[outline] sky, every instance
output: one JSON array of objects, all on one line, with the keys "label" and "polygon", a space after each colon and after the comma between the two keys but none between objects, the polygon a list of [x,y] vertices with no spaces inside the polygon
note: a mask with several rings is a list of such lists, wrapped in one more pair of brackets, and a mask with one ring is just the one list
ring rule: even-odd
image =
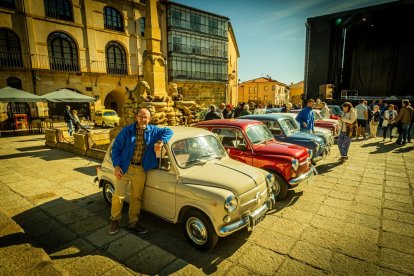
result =
[{"label": "sky", "polygon": [[268,75],[276,80],[288,84],[304,80],[305,43],[306,37],[306,29],[305,24],[308,18],[379,4],[392,1],[385,0],[260,0],[172,0],[172,1],[203,10],[229,17],[234,30],[240,54],[238,69],[241,82]]}]

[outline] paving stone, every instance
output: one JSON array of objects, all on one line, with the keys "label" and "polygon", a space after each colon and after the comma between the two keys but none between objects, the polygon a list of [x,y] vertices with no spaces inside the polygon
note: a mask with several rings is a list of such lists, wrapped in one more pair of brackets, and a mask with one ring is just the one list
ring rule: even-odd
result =
[{"label": "paving stone", "polygon": [[383,194],[382,190],[376,190],[368,189],[361,187],[360,187],[357,192],[357,195],[363,195],[361,196],[371,197],[375,198],[382,199],[382,194]]},{"label": "paving stone", "polygon": [[235,276],[246,275],[251,275],[255,274],[253,272],[248,270],[244,268],[239,266],[236,266],[230,270],[227,275]]},{"label": "paving stone", "polygon": [[372,181],[364,179],[361,184],[359,188],[362,189],[367,189],[371,190],[380,191],[382,192],[383,188],[383,184],[381,183],[372,183]]},{"label": "paving stone", "polygon": [[331,261],[332,272],[336,275],[353,275],[357,276],[362,275],[378,275],[379,269],[380,268],[371,263],[362,261],[342,254],[335,253],[332,258]]},{"label": "paving stone", "polygon": [[321,247],[316,246],[307,242],[299,241],[289,255],[293,258],[297,260],[302,261],[315,267],[327,270],[330,268],[330,262],[332,251]]},{"label": "paving stone", "polygon": [[355,198],[355,194],[347,192],[340,191],[334,190],[329,194],[330,199],[331,198],[335,198],[345,200],[351,201]]},{"label": "paving stone", "polygon": [[75,233],[80,234],[86,234],[97,230],[98,229],[102,228],[103,226],[107,225],[107,222],[99,218],[95,217],[88,217],[88,218],[81,220],[77,221],[74,223],[69,225],[69,226]]},{"label": "paving stone", "polygon": [[128,275],[137,275],[131,271],[123,266],[118,265],[103,273],[103,275],[108,276]]},{"label": "paving stone", "polygon": [[350,212],[348,216],[347,216],[345,220],[346,222],[355,224],[374,229],[379,229],[380,227],[380,216],[374,216],[358,213],[354,213]]},{"label": "paving stone", "polygon": [[326,205],[346,210],[351,210],[353,207],[353,202],[351,201],[339,199],[333,198],[329,198],[323,203]]},{"label": "paving stone", "polygon": [[414,225],[412,224],[401,223],[393,220],[384,219],[383,222],[383,227],[382,227],[384,231],[391,232],[404,236],[409,236],[414,237]]},{"label": "paving stone", "polygon": [[349,186],[345,185],[336,184],[333,188],[334,190],[347,193],[351,194],[355,194],[358,188],[358,187]]},{"label": "paving stone", "polygon": [[340,235],[323,229],[317,228],[309,227],[301,237],[301,240],[306,242],[309,243],[332,250],[336,249],[335,243],[336,239],[339,239]]},{"label": "paving stone", "polygon": [[294,205],[291,206],[292,208],[297,209],[314,213],[318,211],[321,205],[321,204],[313,202],[311,202],[301,198],[301,199],[297,201]]},{"label": "paving stone", "polygon": [[335,233],[341,233],[344,225],[344,221],[330,217],[322,216],[318,215],[313,218],[313,219],[311,223],[312,226],[317,228],[321,228]]},{"label": "paving stone", "polygon": [[404,195],[410,195],[410,189],[400,188],[393,187],[387,186],[385,186],[385,191],[386,193],[390,193]]},{"label": "paving stone", "polygon": [[190,275],[205,275],[201,270],[196,268],[195,266],[189,264],[183,260],[181,259],[177,259],[172,263],[165,267],[159,274],[162,275]]},{"label": "paving stone", "polygon": [[287,235],[294,238],[298,238],[303,231],[307,228],[307,226],[297,222],[285,219],[279,219],[275,224],[274,231],[283,234]]},{"label": "paving stone", "polygon": [[264,275],[274,275],[277,270],[282,263],[284,259],[284,257],[270,250],[258,247],[255,248],[247,254],[242,255],[239,261],[239,264],[244,267],[257,274]]},{"label": "paving stone", "polygon": [[124,260],[142,250],[150,245],[150,243],[140,238],[135,235],[130,234],[122,237],[110,243],[109,247],[108,247],[107,251],[118,259],[120,260]]},{"label": "paving stone", "polygon": [[325,275],[325,274],[322,270],[314,268],[301,262],[291,259],[287,259],[283,264],[279,270],[277,271],[277,275],[314,275],[316,276],[321,275]]},{"label": "paving stone", "polygon": [[[409,183],[408,179],[405,181],[399,181],[386,179],[385,184],[386,186],[398,188],[403,188],[405,189],[409,188]],[[398,180],[401,180],[401,178],[398,178]]]},{"label": "paving stone", "polygon": [[77,235],[71,231],[65,228],[60,228],[53,231],[43,235],[36,238],[36,242],[40,244],[47,252],[51,252],[51,251],[61,247],[71,241],[75,240],[77,237]]},{"label": "paving stone", "polygon": [[414,214],[410,213],[403,212],[395,210],[388,209],[384,209],[383,211],[383,215],[385,219],[393,220],[396,221],[410,224],[414,224]]},{"label": "paving stone", "polygon": [[363,203],[359,202],[355,202],[353,209],[354,212],[359,213],[375,216],[380,216],[381,212],[381,209],[378,207],[367,205]]},{"label": "paving stone", "polygon": [[154,245],[150,245],[152,246],[147,247],[141,251],[136,254],[126,261],[126,263],[129,267],[135,271],[145,274],[155,275],[160,272],[163,268],[172,263],[177,259],[175,256],[165,251]]},{"label": "paving stone", "polygon": [[410,274],[412,274],[414,270],[414,256],[396,251],[392,249],[384,248],[382,248],[380,254],[380,264],[385,267],[390,268],[399,272]]},{"label": "paving stone", "polygon": [[30,236],[35,238],[42,235],[49,233],[55,230],[63,227],[63,225],[55,220],[53,219],[48,219],[38,223],[26,225],[24,228],[25,232]]},{"label": "paving stone", "polygon": [[411,204],[412,200],[411,195],[405,195],[389,193],[386,192],[385,195],[385,199],[390,200],[406,203],[407,203]]},{"label": "paving stone", "polygon": [[335,241],[335,245],[337,249],[338,253],[339,253],[363,260],[373,262],[375,262],[377,258],[378,246],[375,244],[367,242],[364,238],[354,237],[350,237],[343,235]]},{"label": "paving stone", "polygon": [[65,224],[70,224],[76,222],[76,221],[85,219],[93,215],[93,214],[88,211],[84,209],[78,208],[77,208],[70,211],[57,216],[56,217],[58,220]]},{"label": "paving stone", "polygon": [[264,248],[269,249],[275,252],[282,254],[287,254],[291,248],[292,248],[296,241],[297,240],[293,238],[283,234],[277,233],[271,231],[267,231],[267,232],[257,237],[254,241],[256,244]]},{"label": "paving stone", "polygon": [[347,217],[350,212],[346,210],[332,207],[328,206],[322,206],[318,212],[318,215],[330,217],[338,219],[343,220]]},{"label": "paving stone", "polygon": [[382,204],[382,199],[371,197],[361,195],[357,195],[356,197],[355,195],[355,201],[358,202],[369,205],[374,206],[380,208],[381,208]]},{"label": "paving stone", "polygon": [[53,250],[50,255],[51,259],[56,263],[62,267],[66,265],[71,262],[73,262],[79,257],[84,256],[96,250],[96,248],[87,242],[81,239],[77,239],[66,244],[59,248]]},{"label": "paving stone", "polygon": [[385,200],[382,208],[389,209],[397,210],[410,213],[414,213],[414,209],[412,204],[405,203],[389,200]]},{"label": "paving stone", "polygon": [[314,214],[310,212],[299,210],[291,208],[288,208],[282,211],[282,217],[288,219],[297,221],[297,222],[309,224]]},{"label": "paving stone", "polygon": [[57,202],[61,203],[54,206],[45,209],[46,212],[53,216],[57,216],[74,210],[81,209],[74,204],[67,202],[62,199],[61,199]]},{"label": "paving stone", "polygon": [[343,228],[343,234],[347,235],[348,236],[357,240],[365,240],[371,243],[376,244],[378,241],[379,235],[379,231],[359,225],[351,223],[345,223],[344,227]]},{"label": "paving stone", "polygon": [[72,262],[66,264],[62,267],[68,271],[70,275],[77,275],[81,276],[86,275],[99,275],[105,272],[110,270],[118,265],[116,262],[106,257],[97,255],[88,255],[81,258],[77,258]]},{"label": "paving stone", "polygon": [[412,237],[403,236],[390,232],[383,232],[381,238],[379,245],[383,247],[394,249],[401,252],[409,254],[414,255],[414,238]]}]

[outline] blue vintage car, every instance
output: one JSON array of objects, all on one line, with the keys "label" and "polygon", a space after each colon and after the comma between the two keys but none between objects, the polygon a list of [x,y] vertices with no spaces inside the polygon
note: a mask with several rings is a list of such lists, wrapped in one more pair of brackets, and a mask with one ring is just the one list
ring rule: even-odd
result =
[{"label": "blue vintage car", "polygon": [[323,139],[316,135],[308,133],[301,132],[294,119],[290,116],[283,114],[284,113],[279,114],[271,113],[273,114],[268,114],[248,115],[239,117],[239,119],[250,119],[260,121],[266,124],[276,140],[298,145],[305,147],[312,150],[313,154],[312,158],[312,162],[315,163],[320,160],[328,154],[330,150],[328,145],[325,144]]}]

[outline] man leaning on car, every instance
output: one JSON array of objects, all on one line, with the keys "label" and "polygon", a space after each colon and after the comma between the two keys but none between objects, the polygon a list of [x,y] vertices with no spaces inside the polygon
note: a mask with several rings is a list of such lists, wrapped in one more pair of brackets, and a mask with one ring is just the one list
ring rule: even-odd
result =
[{"label": "man leaning on car", "polygon": [[115,191],[112,198],[111,215],[111,222],[108,233],[112,235],[118,233],[121,217],[121,213],[128,183],[131,182],[131,191],[129,209],[128,231],[140,235],[146,234],[147,230],[138,224],[138,220],[141,206],[141,197],[143,192],[146,179],[146,174],[148,170],[156,168],[158,165],[155,152],[159,152],[164,144],[170,140],[173,134],[172,130],[165,128],[160,128],[154,125],[150,125],[151,115],[149,111],[144,108],[140,110],[136,116],[136,122],[123,128],[115,139],[112,148],[112,161],[116,178],[115,185]]}]

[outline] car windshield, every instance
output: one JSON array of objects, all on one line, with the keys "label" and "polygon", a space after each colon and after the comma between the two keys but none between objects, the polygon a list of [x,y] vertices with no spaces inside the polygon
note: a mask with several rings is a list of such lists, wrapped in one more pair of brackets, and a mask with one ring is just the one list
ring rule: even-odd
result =
[{"label": "car windshield", "polygon": [[320,113],[314,110],[313,110],[315,117],[316,120],[323,120],[323,118],[320,114]]},{"label": "car windshield", "polygon": [[295,122],[296,122],[294,119],[290,118],[285,118],[281,120],[280,119],[279,123],[283,130],[287,133],[294,133],[300,130],[298,126]]},{"label": "car windshield", "polygon": [[117,113],[114,111],[105,111],[103,115],[106,116],[117,116]]},{"label": "car windshield", "polygon": [[203,136],[194,137],[178,141],[173,144],[171,148],[178,166],[181,168],[187,168],[196,165],[204,165],[207,161],[215,159],[220,159],[226,155],[225,151],[220,143],[215,136],[211,135]]},{"label": "car windshield", "polygon": [[336,115],[340,115],[342,112],[340,107],[338,106],[333,106],[333,108],[332,109],[334,114]]},{"label": "car windshield", "polygon": [[266,141],[273,140],[274,138],[272,134],[265,124],[259,124],[249,127],[246,132],[246,133],[248,137],[252,144],[256,144],[265,143]]}]

